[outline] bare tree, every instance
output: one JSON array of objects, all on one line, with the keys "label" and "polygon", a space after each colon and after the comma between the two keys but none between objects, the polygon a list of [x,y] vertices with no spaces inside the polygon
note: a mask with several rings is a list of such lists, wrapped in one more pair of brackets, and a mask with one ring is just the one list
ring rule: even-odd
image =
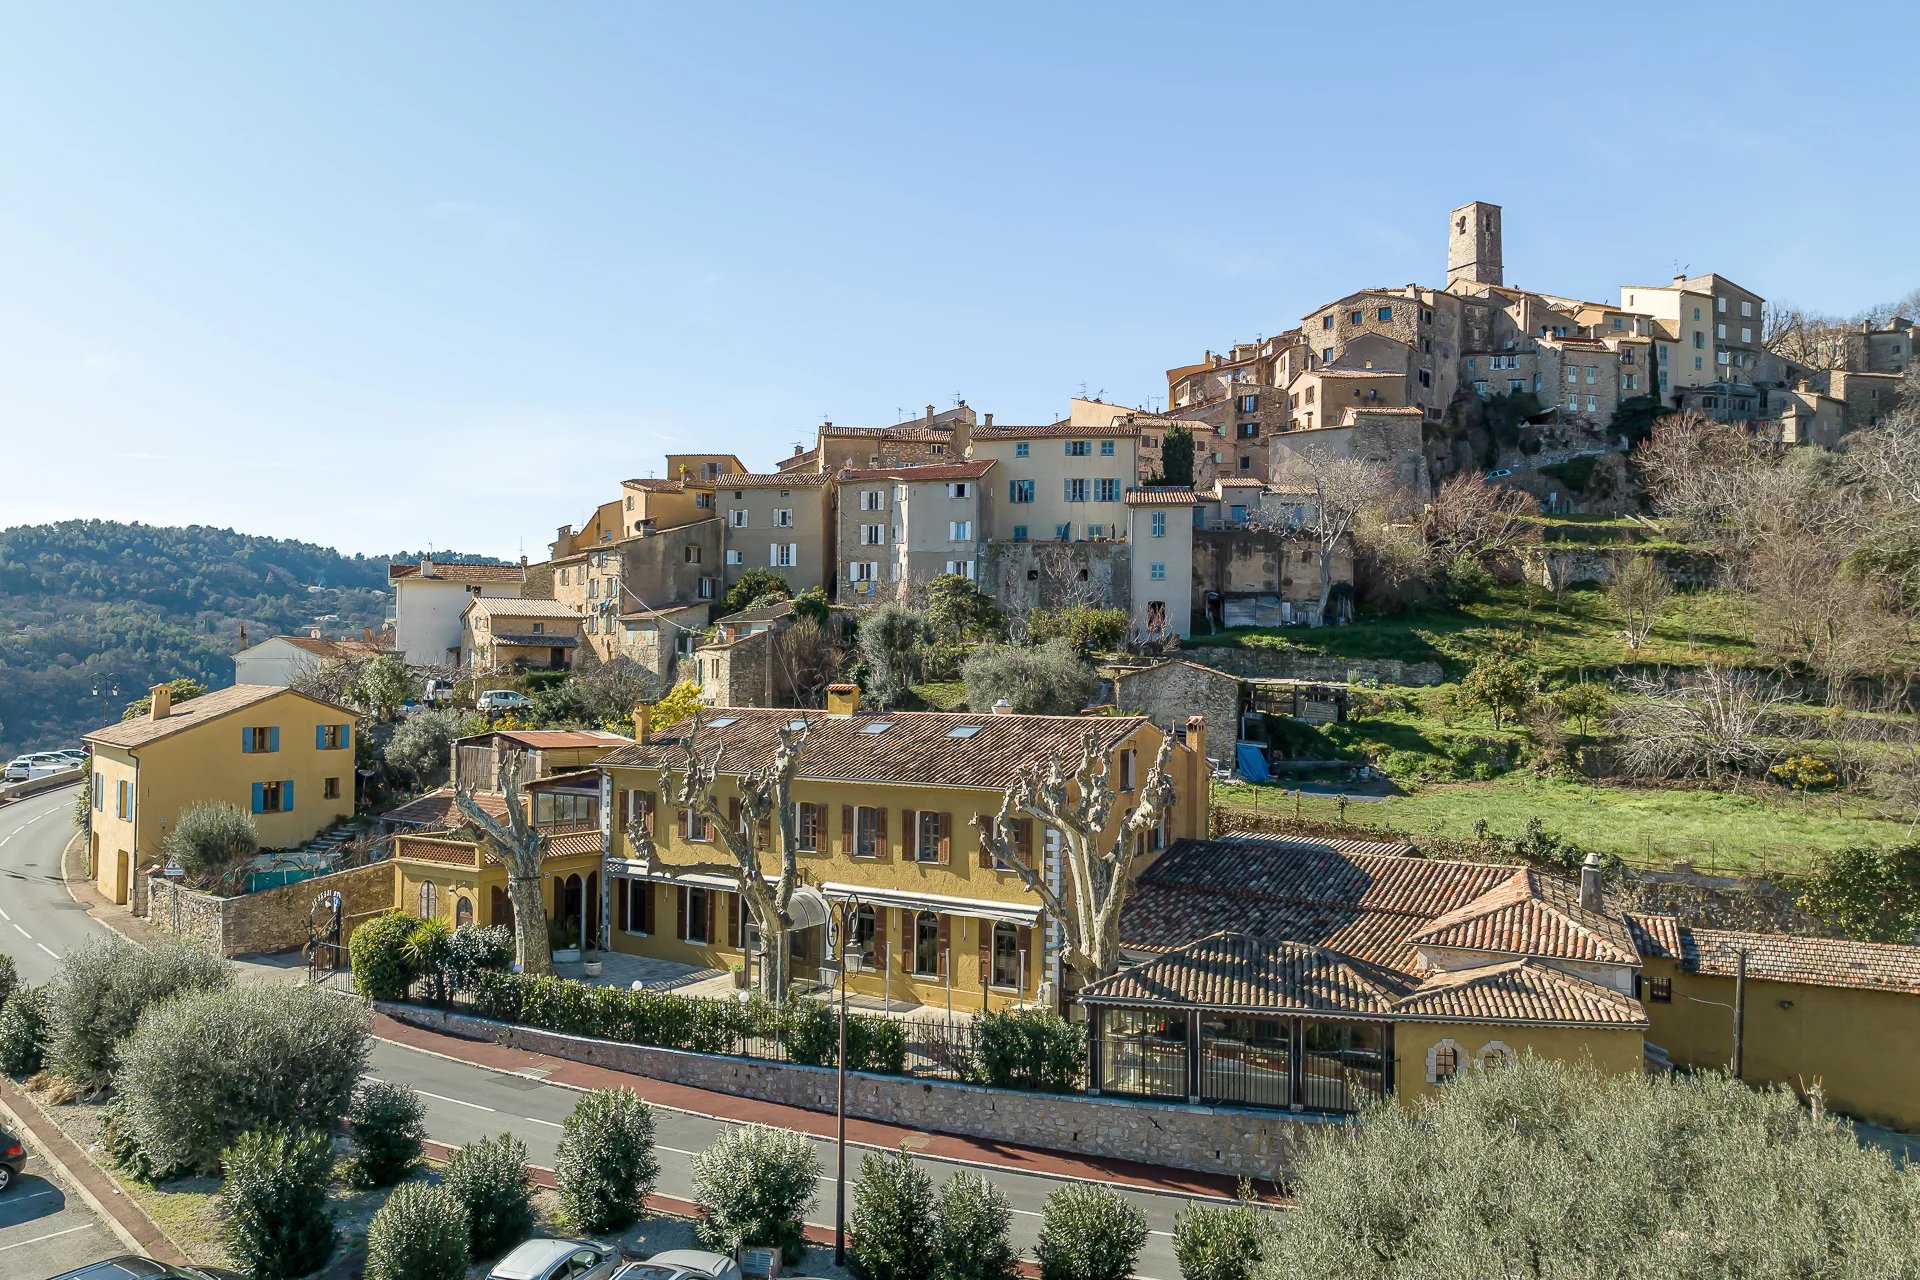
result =
[{"label": "bare tree", "polygon": [[1312,539],[1320,568],[1317,622],[1324,623],[1333,585],[1333,563],[1339,551],[1350,544],[1357,521],[1368,511],[1385,511],[1397,496],[1393,472],[1385,464],[1365,459],[1333,456],[1317,445],[1301,451],[1311,473],[1303,479],[1312,490],[1312,509],[1298,528]]},{"label": "bare tree", "polygon": [[1653,555],[1628,552],[1617,555],[1613,558],[1611,581],[1607,591],[1608,600],[1625,625],[1625,637],[1629,650],[1637,650],[1643,646],[1672,594],[1672,581]]},{"label": "bare tree", "polygon": [[1778,682],[1751,672],[1708,668],[1671,686],[1645,679],[1622,682],[1631,698],[1614,705],[1609,726],[1620,739],[1619,754],[1628,772],[1642,776],[1664,778],[1702,777],[1716,784],[1762,773],[1789,752],[1797,737],[1794,718],[1786,712],[1790,701]]},{"label": "bare tree", "polygon": [[812,708],[823,706],[826,687],[841,680],[846,666],[845,650],[833,641],[819,623],[810,618],[799,618],[792,621],[773,638],[775,659],[797,706]]},{"label": "bare tree", "polygon": [[[767,763],[738,778],[737,809],[723,810],[713,791],[724,757],[724,747],[704,756],[699,749],[700,717],[696,717],[683,743],[683,761],[677,770],[661,770],[660,813],[685,811],[704,824],[727,857],[709,861],[665,864],[653,837],[653,812],[632,813],[624,831],[643,864],[671,873],[725,876],[734,882],[760,935],[760,992],[769,1001],[783,1001],[789,982],[792,895],[801,884],[796,811],[790,791],[808,729],[804,719],[783,726]],[[779,869],[770,879],[761,857],[771,841]]]},{"label": "bare tree", "polygon": [[500,780],[507,808],[504,821],[489,814],[478,804],[471,786],[458,790],[455,801],[462,814],[480,831],[483,841],[493,846],[508,871],[508,897],[512,906],[516,961],[523,974],[548,974],[553,971],[542,891],[542,840],[539,832],[533,827],[529,805],[524,802],[519,780],[525,759],[520,751],[507,752],[500,769]]},{"label": "bare tree", "polygon": [[1767,350],[1795,364],[1812,371],[1826,371],[1851,367],[1857,363],[1863,345],[1859,336],[1861,316],[1851,321],[1808,311],[1788,303],[1767,303],[1762,310],[1762,342]]},{"label": "bare tree", "polygon": [[[984,847],[999,864],[1011,869],[1041,902],[1047,914],[1061,923],[1065,939],[1063,960],[1087,983],[1116,972],[1121,963],[1119,926],[1142,836],[1157,826],[1176,797],[1168,766],[1174,736],[1168,733],[1140,783],[1139,800],[1110,835],[1106,833],[1119,796],[1109,781],[1110,759],[1091,729],[1084,737],[1077,762],[1056,750],[1044,774],[1024,774],[1005,794],[998,815],[974,817]],[[1063,884],[1056,886],[1017,836],[1022,820],[1059,832],[1059,854],[1068,873]]]},{"label": "bare tree", "polygon": [[347,704],[358,683],[367,659],[331,658],[321,661],[308,661],[303,663],[303,669],[293,675],[288,686],[313,698],[337,704]]},{"label": "bare tree", "polygon": [[1541,541],[1541,527],[1528,517],[1534,514],[1536,501],[1526,492],[1492,482],[1476,472],[1454,476],[1439,488],[1421,526],[1432,565],[1442,568],[1464,554],[1484,562],[1514,552],[1519,546]]}]

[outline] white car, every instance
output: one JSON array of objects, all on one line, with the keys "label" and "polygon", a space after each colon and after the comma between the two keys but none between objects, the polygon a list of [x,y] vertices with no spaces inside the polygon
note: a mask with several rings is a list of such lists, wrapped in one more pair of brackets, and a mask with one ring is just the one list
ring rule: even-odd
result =
[{"label": "white car", "polygon": [[79,767],[64,760],[52,753],[43,752],[22,755],[15,758],[7,764],[0,778],[7,782],[27,781],[67,771]]},{"label": "white car", "polygon": [[606,1246],[575,1240],[536,1238],[522,1243],[505,1256],[488,1274],[488,1280],[609,1280],[620,1261],[618,1255]]},{"label": "white car", "polygon": [[743,1273],[736,1262],[724,1254],[688,1249],[662,1252],[643,1262],[629,1263],[616,1273],[615,1280],[741,1280]]},{"label": "white car", "polygon": [[525,694],[512,690],[488,690],[480,693],[476,700],[476,708],[482,711],[496,711],[530,708],[531,703]]}]

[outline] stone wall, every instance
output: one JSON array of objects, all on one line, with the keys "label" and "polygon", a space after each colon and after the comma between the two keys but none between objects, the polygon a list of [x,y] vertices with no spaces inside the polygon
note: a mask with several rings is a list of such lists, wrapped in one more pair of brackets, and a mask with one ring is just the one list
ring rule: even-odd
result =
[{"label": "stone wall", "polygon": [[148,898],[144,914],[155,930],[200,941],[225,956],[276,952],[303,947],[307,943],[311,908],[319,894],[328,890],[341,892],[348,933],[362,919],[394,907],[392,863],[380,862],[228,899],[190,889],[163,875],[146,876]]},{"label": "stone wall", "polygon": [[[1196,612],[1205,609],[1210,593],[1226,598],[1270,595],[1308,609],[1309,617],[1319,602],[1319,552],[1312,537],[1293,530],[1235,528],[1194,530],[1192,537],[1191,606]],[[1351,584],[1353,573],[1351,541],[1335,550],[1332,566],[1332,582]]]},{"label": "stone wall", "polygon": [[1182,650],[1182,658],[1247,678],[1273,678],[1339,682],[1375,681],[1381,684],[1427,686],[1440,684],[1445,676],[1438,662],[1347,658],[1277,648],[1235,648],[1198,646]]},{"label": "stone wall", "polygon": [[1115,705],[1124,713],[1137,712],[1149,716],[1155,724],[1181,726],[1191,714],[1205,718],[1208,754],[1217,757],[1231,755],[1231,745],[1239,739],[1240,681],[1217,668],[1188,661],[1168,661],[1147,668],[1116,668],[1112,673]]},{"label": "stone wall", "polygon": [[1005,613],[1021,615],[1034,609],[1078,605],[1119,608],[1132,613],[1130,548],[1125,542],[1026,542],[996,541],[984,545],[979,582]]},{"label": "stone wall", "polygon": [[[1247,1109],[1159,1103],[1114,1098],[1015,1092],[950,1082],[848,1072],[847,1114],[861,1118],[1046,1149],[1063,1150],[1231,1176],[1279,1180],[1289,1178],[1292,1154],[1308,1129],[1342,1120]],[[380,1003],[376,1007],[397,1019],[444,1032],[719,1092],[822,1112],[834,1111],[836,1074],[832,1069],[637,1046],[559,1034],[414,1006]]]}]

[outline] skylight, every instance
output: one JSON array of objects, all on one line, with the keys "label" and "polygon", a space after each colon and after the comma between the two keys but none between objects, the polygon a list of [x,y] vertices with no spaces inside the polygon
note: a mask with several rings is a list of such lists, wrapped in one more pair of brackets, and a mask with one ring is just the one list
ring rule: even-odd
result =
[{"label": "skylight", "polygon": [[787,726],[789,730],[797,731],[805,728],[807,722],[802,719],[793,719],[788,722]]},{"label": "skylight", "polygon": [[892,721],[875,721],[862,726],[859,732],[866,734],[878,735],[887,731],[892,727]]},{"label": "skylight", "polygon": [[946,736],[953,738],[968,738],[979,732],[982,726],[975,724],[962,724],[954,727],[947,732]]},{"label": "skylight", "polygon": [[715,719],[708,722],[708,727],[717,728],[729,726],[737,722],[738,718],[729,716]]}]

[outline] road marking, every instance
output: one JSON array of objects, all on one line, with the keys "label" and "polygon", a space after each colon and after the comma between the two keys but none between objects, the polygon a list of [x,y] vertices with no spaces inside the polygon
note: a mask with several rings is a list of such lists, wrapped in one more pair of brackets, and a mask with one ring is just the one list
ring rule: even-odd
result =
[{"label": "road marking", "polygon": [[24,937],[31,941],[33,936],[17,923],[13,923],[13,927]]},{"label": "road marking", "polygon": [[41,950],[56,961],[62,960],[62,957],[44,944],[36,941],[35,945]]},{"label": "road marking", "polygon": [[560,1123],[550,1121],[535,1117],[522,1117],[523,1120],[533,1123],[562,1130],[564,1126]]},{"label": "road marking", "polygon": [[71,1228],[39,1236],[34,1238],[5,1245],[0,1245],[0,1252],[6,1251],[49,1240],[87,1230],[93,1229],[93,1224],[88,1223]]},{"label": "road marking", "polygon": [[8,1203],[45,1197],[59,1194],[55,1189],[48,1189],[39,1191],[8,1197]]},{"label": "road marking", "polygon": [[493,1113],[496,1109],[479,1104],[464,1100],[416,1089],[421,1096],[478,1110]]},{"label": "road marking", "polygon": [[11,921],[11,916],[2,909],[0,909],[0,920]]}]

